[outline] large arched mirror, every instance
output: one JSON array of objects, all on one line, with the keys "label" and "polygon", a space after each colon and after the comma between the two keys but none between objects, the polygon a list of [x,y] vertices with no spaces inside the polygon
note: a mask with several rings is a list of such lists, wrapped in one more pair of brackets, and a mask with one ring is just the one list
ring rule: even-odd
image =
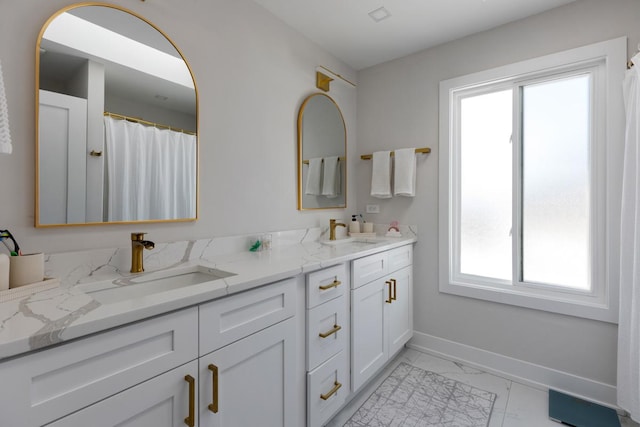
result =
[{"label": "large arched mirror", "polygon": [[86,224],[179,221],[191,221],[197,219],[198,125],[197,89],[191,70],[178,48],[162,31],[140,16],[117,6],[98,3],[83,3],[64,8],[53,15],[43,26],[36,44],[36,203],[35,222],[37,227]]},{"label": "large arched mirror", "polygon": [[346,208],[346,187],[347,176],[346,159],[346,127],[341,111],[333,99],[327,95],[320,93],[310,95],[305,99],[300,108],[298,116],[298,210]]}]

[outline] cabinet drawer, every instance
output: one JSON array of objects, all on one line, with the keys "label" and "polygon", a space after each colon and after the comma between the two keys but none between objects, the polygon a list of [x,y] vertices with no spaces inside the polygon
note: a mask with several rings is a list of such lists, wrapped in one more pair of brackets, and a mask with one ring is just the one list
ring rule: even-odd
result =
[{"label": "cabinet drawer", "polygon": [[295,315],[296,284],[295,277],[224,298],[218,299],[200,306],[200,330],[199,334],[201,355],[208,353]]},{"label": "cabinet drawer", "polygon": [[401,247],[390,250],[387,252],[388,256],[388,272],[391,273],[407,266],[412,265],[412,259],[413,249],[412,245],[407,245]]},{"label": "cabinet drawer", "polygon": [[[307,425],[311,427],[321,426],[334,415],[343,404],[349,392],[349,378],[346,355],[344,351],[339,353],[319,367],[313,371],[307,374],[307,400],[308,398]],[[337,392],[331,393],[331,392],[337,388]]]},{"label": "cabinet drawer", "polygon": [[344,294],[345,289],[349,287],[347,266],[343,264],[332,267],[326,268],[322,270],[307,274],[307,308],[311,308]]},{"label": "cabinet drawer", "polygon": [[345,350],[349,328],[347,321],[347,312],[345,304],[345,296],[343,295],[326,303],[307,311],[307,370],[312,370],[326,360],[340,351]]},{"label": "cabinet drawer", "polygon": [[387,275],[388,269],[387,252],[380,252],[382,253],[375,254],[352,261],[352,288],[354,289],[374,280]]},{"label": "cabinet drawer", "polygon": [[15,426],[40,426],[106,398],[121,391],[197,358],[197,340],[193,334],[197,329],[197,308],[191,308],[89,337],[0,364],[0,378],[5,386],[11,385],[12,393],[0,399],[0,413],[4,420],[21,420]]}]

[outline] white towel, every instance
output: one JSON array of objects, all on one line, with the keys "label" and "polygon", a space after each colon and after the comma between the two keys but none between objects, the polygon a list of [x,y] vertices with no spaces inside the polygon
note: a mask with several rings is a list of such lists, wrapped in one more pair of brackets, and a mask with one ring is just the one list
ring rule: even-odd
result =
[{"label": "white towel", "polygon": [[310,195],[322,195],[321,183],[322,185],[322,158],[313,158],[309,160],[309,167],[307,173],[307,178],[305,190],[305,194]]},{"label": "white towel", "polygon": [[390,159],[390,151],[380,151],[378,152],[374,152],[372,158],[372,163],[371,196],[379,198],[392,198],[391,190],[390,171],[391,166]]},{"label": "white towel", "polygon": [[335,198],[340,195],[341,181],[340,165],[338,156],[328,157],[324,158],[323,175],[322,195],[328,198]]},{"label": "white towel", "polygon": [[415,197],[416,177],[416,159],[415,148],[407,148],[395,150],[394,179],[394,194],[398,196]]}]

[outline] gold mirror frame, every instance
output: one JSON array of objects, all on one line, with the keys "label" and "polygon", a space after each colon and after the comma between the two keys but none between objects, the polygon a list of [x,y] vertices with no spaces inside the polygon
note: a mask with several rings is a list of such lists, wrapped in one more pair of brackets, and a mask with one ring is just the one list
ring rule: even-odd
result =
[{"label": "gold mirror frame", "polygon": [[[298,169],[298,197],[297,206],[298,210],[347,209],[347,135],[344,117],[337,103],[329,96],[323,93],[315,93],[308,96],[303,102],[299,110],[297,123],[298,137],[298,151],[297,155]],[[324,97],[330,101],[330,105],[334,106],[341,122],[341,127],[344,137],[343,152],[339,153],[341,173],[341,186],[342,194],[340,198],[344,203],[331,205],[328,201],[323,206],[305,207],[304,203],[305,197],[304,190],[305,184],[303,181],[305,164],[308,164],[309,158],[305,159],[304,146],[304,113],[310,102],[317,97]],[[315,196],[319,198],[324,196]],[[334,153],[329,155],[336,155]]]},{"label": "gold mirror frame", "polygon": [[[154,24],[139,14],[123,7],[116,5],[98,2],[83,2],[64,7],[51,15],[43,25],[37,38],[35,52],[35,204],[35,227],[40,228],[118,224],[162,223],[185,222],[191,222],[198,219],[200,203],[199,198],[200,183],[199,178],[200,163],[199,154],[200,143],[199,136],[199,95],[196,80],[191,66],[180,49],[166,33]],[[40,180],[40,142],[39,138],[40,126],[40,60],[42,39],[51,22],[64,13],[74,9],[88,6],[105,7],[126,13],[145,23],[162,35],[173,47],[180,56],[188,70],[192,80],[195,94],[195,134],[196,138],[195,151],[195,216],[188,218],[116,221],[90,222],[44,224],[40,222],[40,190],[39,186]],[[90,151],[87,156],[102,156],[101,152]],[[122,116],[133,121],[146,122],[143,120],[138,120]],[[170,129],[174,129],[168,126],[163,126]],[[164,127],[159,124],[157,127]]]}]

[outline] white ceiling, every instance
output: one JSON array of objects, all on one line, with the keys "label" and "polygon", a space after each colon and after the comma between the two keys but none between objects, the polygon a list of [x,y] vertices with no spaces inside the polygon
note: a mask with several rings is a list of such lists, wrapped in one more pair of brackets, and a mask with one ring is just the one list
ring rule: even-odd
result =
[{"label": "white ceiling", "polygon": [[[260,5],[312,40],[356,70],[362,69],[475,33],[489,29],[569,3],[575,0],[289,0],[253,0]],[[367,14],[381,7],[387,9],[391,16],[377,23]]]}]

